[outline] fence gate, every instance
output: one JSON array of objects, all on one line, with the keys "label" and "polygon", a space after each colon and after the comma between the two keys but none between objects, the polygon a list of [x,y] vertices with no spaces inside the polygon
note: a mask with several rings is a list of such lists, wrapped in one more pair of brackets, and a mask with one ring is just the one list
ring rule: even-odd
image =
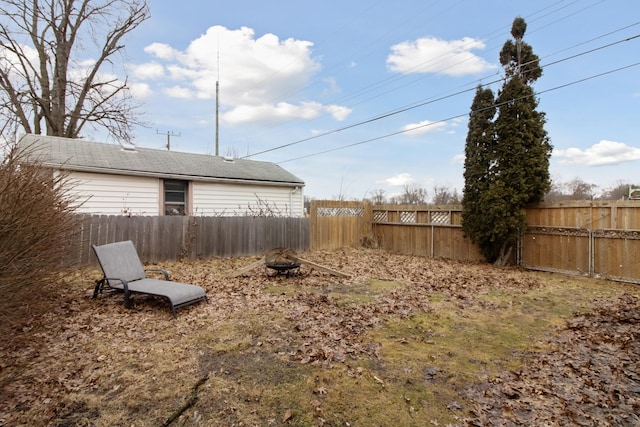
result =
[{"label": "fence gate", "polygon": [[604,278],[619,281],[635,283],[640,283],[640,230],[600,229],[592,231],[592,267],[592,272],[594,277]]},{"label": "fence gate", "polygon": [[534,226],[528,228],[521,238],[519,252],[519,264],[528,269],[590,276],[591,241],[590,231],[584,228],[574,227],[564,227]]},{"label": "fence gate", "polygon": [[531,226],[521,237],[518,253],[518,264],[527,269],[593,277],[633,283],[640,283],[640,230],[599,229],[593,230],[585,228],[569,227]]}]

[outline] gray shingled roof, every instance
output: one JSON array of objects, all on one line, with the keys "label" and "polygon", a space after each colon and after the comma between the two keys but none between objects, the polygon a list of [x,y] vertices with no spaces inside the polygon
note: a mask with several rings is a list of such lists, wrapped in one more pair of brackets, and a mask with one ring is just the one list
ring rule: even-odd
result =
[{"label": "gray shingled roof", "polygon": [[22,137],[19,143],[21,149],[25,149],[45,165],[75,171],[95,172],[194,180],[217,180],[248,181],[267,184],[274,183],[304,185],[304,181],[274,163],[240,159],[230,160],[217,156],[143,148],[125,149],[122,145],[93,142],[84,140],[28,134]]}]

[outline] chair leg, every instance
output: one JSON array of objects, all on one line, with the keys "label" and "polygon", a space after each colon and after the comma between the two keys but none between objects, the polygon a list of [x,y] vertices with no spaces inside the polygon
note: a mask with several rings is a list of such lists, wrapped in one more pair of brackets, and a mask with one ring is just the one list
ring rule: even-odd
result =
[{"label": "chair leg", "polygon": [[99,279],[101,280],[96,280],[96,285],[94,289],[93,296],[94,300],[96,297],[97,299],[98,293],[102,293],[102,291],[104,284],[105,279]]},{"label": "chair leg", "polygon": [[126,289],[124,293],[125,295],[125,302],[124,304],[126,309],[132,309],[133,307],[133,303],[131,299],[130,292],[127,290]]}]

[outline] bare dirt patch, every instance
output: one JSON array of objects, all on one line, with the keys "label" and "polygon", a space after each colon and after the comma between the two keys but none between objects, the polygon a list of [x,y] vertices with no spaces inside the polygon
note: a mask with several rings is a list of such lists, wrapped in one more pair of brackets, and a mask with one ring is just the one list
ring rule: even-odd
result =
[{"label": "bare dirt patch", "polygon": [[0,341],[0,425],[137,425],[234,425],[637,425],[639,412],[638,325],[640,303],[636,286],[471,264],[391,254],[379,251],[347,249],[303,254],[305,259],[351,274],[347,280],[302,267],[300,274],[290,277],[272,275],[261,267],[233,280],[226,276],[258,258],[198,261],[164,264],[175,280],[198,284],[206,288],[211,302],[180,309],[176,321],[163,301],[137,296],[135,310],[125,310],[122,295],[101,295],[97,301],[91,298],[93,281],[101,276],[92,268],[71,274],[58,284],[44,285],[41,296],[23,296],[9,316],[3,312]]}]

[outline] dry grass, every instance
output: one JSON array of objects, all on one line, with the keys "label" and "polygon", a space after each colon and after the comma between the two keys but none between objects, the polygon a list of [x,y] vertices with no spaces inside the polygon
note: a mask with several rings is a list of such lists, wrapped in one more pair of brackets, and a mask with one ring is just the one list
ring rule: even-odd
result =
[{"label": "dry grass", "polygon": [[23,299],[11,318],[4,316],[0,341],[0,425],[160,426],[188,404],[192,404],[175,420],[174,425],[246,425],[345,426],[392,425],[396,426],[465,425],[481,418],[473,392],[511,372],[517,372],[537,357],[553,350],[552,338],[575,313],[589,313],[594,303],[624,294],[640,295],[636,286],[602,281],[397,255],[371,250],[345,250],[304,254],[307,259],[353,274],[348,281],[305,269],[298,277],[269,277],[261,267],[244,277],[229,280],[225,275],[256,260],[251,258],[165,264],[176,280],[205,286],[211,301],[180,310],[178,320],[173,320],[166,303],[138,296],[135,310],[124,310],[121,295],[103,295],[97,300],[91,299],[92,281],[100,275],[93,269],[69,274],[60,284],[46,286],[40,297]]}]

